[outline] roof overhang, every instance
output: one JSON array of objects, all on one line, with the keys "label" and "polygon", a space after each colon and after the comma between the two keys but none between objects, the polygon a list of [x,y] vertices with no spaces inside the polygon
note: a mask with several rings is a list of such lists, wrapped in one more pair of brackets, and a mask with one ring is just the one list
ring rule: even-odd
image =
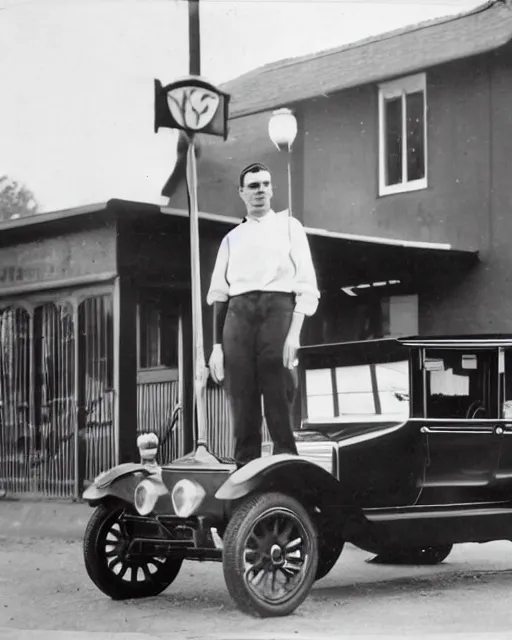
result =
[{"label": "roof overhang", "polygon": [[[351,297],[367,294],[378,289],[390,288],[397,293],[404,287],[420,292],[422,286],[427,286],[440,280],[459,279],[473,266],[478,263],[478,251],[456,249],[449,244],[414,241],[340,233],[317,228],[305,227],[320,286],[324,290],[337,290]],[[113,199],[105,203],[40,214],[0,223],[0,244],[6,245],[24,241],[28,238],[41,237],[48,232],[52,234],[113,223],[117,219],[134,219],[148,222],[148,229],[163,225],[181,234],[187,232],[189,215],[187,210],[152,204]],[[232,228],[241,222],[240,218],[230,217],[201,211],[199,215],[199,228],[201,236],[219,240]]]},{"label": "roof overhang", "polygon": [[[405,240],[349,234],[330,231],[319,228],[305,227],[320,285],[324,289],[345,291],[347,296],[356,296],[368,291],[392,286],[396,291],[411,284],[416,288],[434,282],[439,278],[459,277],[477,263],[479,259],[477,251],[457,249],[450,244]],[[236,225],[240,223],[242,219],[203,212],[200,216],[201,224],[208,223],[215,226],[219,236],[223,235]],[[188,217],[188,211],[162,206],[162,212],[171,215]]]},{"label": "roof overhang", "polygon": [[329,288],[338,287],[350,296],[361,295],[377,288],[392,288],[397,291],[411,286],[418,291],[420,286],[435,282],[441,277],[457,276],[466,271],[478,262],[478,252],[456,249],[448,244],[401,240],[379,237],[372,237],[330,232],[320,229],[306,228],[312,253],[316,262],[323,273],[323,281]]}]

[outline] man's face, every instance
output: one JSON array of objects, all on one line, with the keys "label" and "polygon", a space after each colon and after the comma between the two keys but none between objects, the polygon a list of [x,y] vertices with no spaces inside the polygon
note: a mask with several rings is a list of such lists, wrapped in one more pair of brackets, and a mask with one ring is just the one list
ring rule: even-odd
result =
[{"label": "man's face", "polygon": [[270,172],[261,170],[256,172],[245,173],[243,186],[239,189],[241,198],[246,205],[248,213],[257,216],[265,215],[270,209],[270,203],[273,193]]}]

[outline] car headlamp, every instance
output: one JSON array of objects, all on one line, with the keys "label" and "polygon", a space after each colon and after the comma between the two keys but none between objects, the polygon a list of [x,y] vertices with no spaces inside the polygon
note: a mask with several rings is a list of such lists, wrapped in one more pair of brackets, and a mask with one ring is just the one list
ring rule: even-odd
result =
[{"label": "car headlamp", "polygon": [[181,479],[174,487],[171,495],[173,507],[177,516],[185,518],[193,514],[196,509],[200,506],[206,494],[204,488],[198,483],[189,479]]},{"label": "car headlamp", "polygon": [[152,512],[159,497],[160,493],[155,485],[152,481],[145,479],[140,482],[135,489],[134,494],[134,506],[139,514],[145,516]]}]

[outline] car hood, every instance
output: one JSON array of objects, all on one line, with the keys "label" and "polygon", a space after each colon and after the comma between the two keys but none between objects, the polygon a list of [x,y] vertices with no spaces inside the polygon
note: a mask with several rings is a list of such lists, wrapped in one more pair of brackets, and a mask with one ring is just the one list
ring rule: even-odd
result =
[{"label": "car hood", "polygon": [[357,438],[362,435],[373,434],[377,437],[379,433],[387,433],[390,428],[397,427],[406,422],[406,420],[398,420],[394,421],[370,422],[359,422],[355,423],[351,422],[335,423],[328,422],[322,423],[305,423],[303,429],[295,432],[295,438],[297,442],[319,442],[324,441],[339,442]]}]

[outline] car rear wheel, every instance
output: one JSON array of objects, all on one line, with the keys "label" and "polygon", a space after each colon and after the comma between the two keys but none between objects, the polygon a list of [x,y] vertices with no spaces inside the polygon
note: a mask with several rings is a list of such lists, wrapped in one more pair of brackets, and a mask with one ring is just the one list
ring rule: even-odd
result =
[{"label": "car rear wheel", "polygon": [[154,557],[127,557],[127,551],[130,539],[126,524],[122,517],[128,506],[118,502],[100,504],[92,514],[84,535],[83,549],[85,565],[88,575],[97,587],[104,593],[115,600],[156,596],[167,588],[176,578],[183,562],[182,558]]},{"label": "car rear wheel", "polygon": [[452,550],[453,545],[440,545],[436,546],[430,546],[407,549],[391,549],[380,552],[373,561],[375,562],[385,564],[423,565],[432,565],[441,563],[446,559]]},{"label": "car rear wheel", "polygon": [[318,544],[316,527],[309,513],[300,502],[288,495],[275,492],[254,495],[245,500],[234,512],[224,534],[223,568],[227,589],[235,603],[243,612],[262,617],[284,616],[293,612],[306,598],[315,580],[318,562]]},{"label": "car rear wheel", "polygon": [[339,558],[344,546],[343,542],[339,543],[339,542],[332,541],[330,542],[324,542],[320,545],[319,558],[315,580],[317,581],[322,579],[328,575],[328,574],[334,567]]}]

